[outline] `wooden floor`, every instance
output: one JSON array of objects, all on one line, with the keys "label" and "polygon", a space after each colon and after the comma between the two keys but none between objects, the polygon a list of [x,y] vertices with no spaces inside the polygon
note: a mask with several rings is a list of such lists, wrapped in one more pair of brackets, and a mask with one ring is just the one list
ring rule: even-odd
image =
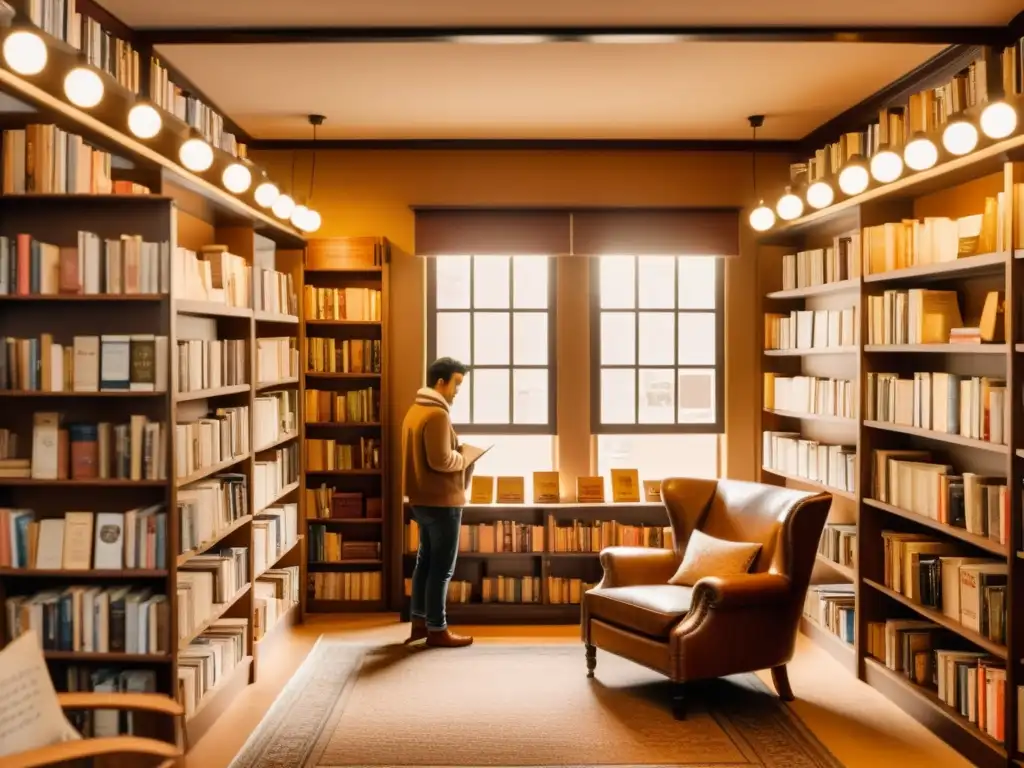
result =
[{"label": "wooden floor", "polygon": [[[796,657],[790,666],[790,677],[797,699],[792,705],[804,722],[847,768],[878,768],[883,765],[904,768],[970,768],[971,764],[868,686],[852,678],[832,658],[801,636]],[[407,636],[408,624],[399,624],[395,615],[378,615],[359,617],[309,616],[306,624],[292,628],[276,647],[274,658],[261,662],[260,679],[243,693],[199,742],[195,743],[185,763],[186,768],[226,768],[319,637],[324,634],[349,640],[393,642]],[[578,627],[458,627],[458,631],[473,634],[479,642],[580,642]]]}]

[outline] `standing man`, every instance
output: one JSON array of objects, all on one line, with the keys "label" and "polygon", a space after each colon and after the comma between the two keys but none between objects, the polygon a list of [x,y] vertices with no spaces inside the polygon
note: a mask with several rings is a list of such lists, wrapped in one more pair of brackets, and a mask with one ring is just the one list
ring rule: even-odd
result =
[{"label": "standing man", "polygon": [[458,552],[462,513],[467,482],[467,464],[451,422],[449,409],[468,370],[467,366],[449,357],[442,357],[428,367],[427,386],[420,389],[404,420],[402,430],[403,476],[404,491],[419,529],[419,545],[412,581],[411,609],[412,631],[407,643],[425,639],[430,647],[461,647],[471,645],[473,638],[452,633],[447,626],[445,605],[448,586],[453,574]]}]

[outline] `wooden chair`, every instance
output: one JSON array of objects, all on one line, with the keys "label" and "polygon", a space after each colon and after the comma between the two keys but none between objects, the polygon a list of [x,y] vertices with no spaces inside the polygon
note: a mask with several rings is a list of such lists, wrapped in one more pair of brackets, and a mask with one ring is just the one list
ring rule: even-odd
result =
[{"label": "wooden chair", "polygon": [[5,757],[1,761],[4,768],[38,768],[88,760],[108,766],[120,765],[136,767],[141,765],[167,767],[183,756],[187,750],[184,711],[180,704],[165,695],[144,693],[62,693],[57,696],[63,710],[116,710],[146,712],[173,717],[175,724],[175,744],[153,738],[125,735],[114,737],[92,738],[64,742]]}]

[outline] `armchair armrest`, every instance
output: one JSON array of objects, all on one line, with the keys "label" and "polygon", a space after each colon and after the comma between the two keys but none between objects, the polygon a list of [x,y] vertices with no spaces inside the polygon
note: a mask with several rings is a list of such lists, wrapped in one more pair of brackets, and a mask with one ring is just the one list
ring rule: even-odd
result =
[{"label": "armchair armrest", "polygon": [[173,745],[152,739],[129,736],[110,737],[64,742],[3,758],[4,768],[40,768],[68,763],[73,761],[90,760],[107,756],[142,755],[163,760],[161,766],[181,757],[183,753]]},{"label": "armchair armrest", "polygon": [[711,609],[728,609],[770,605],[785,602],[791,598],[791,581],[787,576],[771,573],[756,573],[718,577],[707,577],[700,579],[694,588],[694,604],[706,599]]},{"label": "armchair armrest", "polygon": [[603,570],[603,577],[599,587],[635,586],[649,584],[665,584],[675,573],[679,565],[679,559],[674,550],[644,547],[615,546],[606,548],[600,553],[600,560]]},{"label": "armchair armrest", "polygon": [[58,701],[62,709],[73,710],[115,709],[122,710],[148,711],[173,717],[181,717],[185,714],[182,705],[165,695],[152,693],[126,693],[76,692],[74,693],[58,693]]}]

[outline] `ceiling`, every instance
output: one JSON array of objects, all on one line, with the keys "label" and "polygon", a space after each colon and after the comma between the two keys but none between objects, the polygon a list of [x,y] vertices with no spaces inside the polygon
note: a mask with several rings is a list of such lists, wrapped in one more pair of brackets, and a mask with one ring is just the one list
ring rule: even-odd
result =
[{"label": "ceiling", "polygon": [[[307,113],[322,113],[328,118],[317,137],[328,139],[750,139],[746,116],[757,112],[768,116],[759,138],[796,140],[939,53],[945,46],[877,43],[689,42],[629,44],[545,43],[532,44],[368,43],[161,45],[157,50],[254,139],[310,139]],[[519,0],[515,3],[475,0],[222,0],[99,0],[99,4],[132,28],[421,26],[425,27],[735,25],[963,26],[1004,25],[1020,11],[1019,0],[980,0],[943,4],[927,0],[862,0],[856,4],[810,0],[721,0],[711,3],[648,0]]]}]

